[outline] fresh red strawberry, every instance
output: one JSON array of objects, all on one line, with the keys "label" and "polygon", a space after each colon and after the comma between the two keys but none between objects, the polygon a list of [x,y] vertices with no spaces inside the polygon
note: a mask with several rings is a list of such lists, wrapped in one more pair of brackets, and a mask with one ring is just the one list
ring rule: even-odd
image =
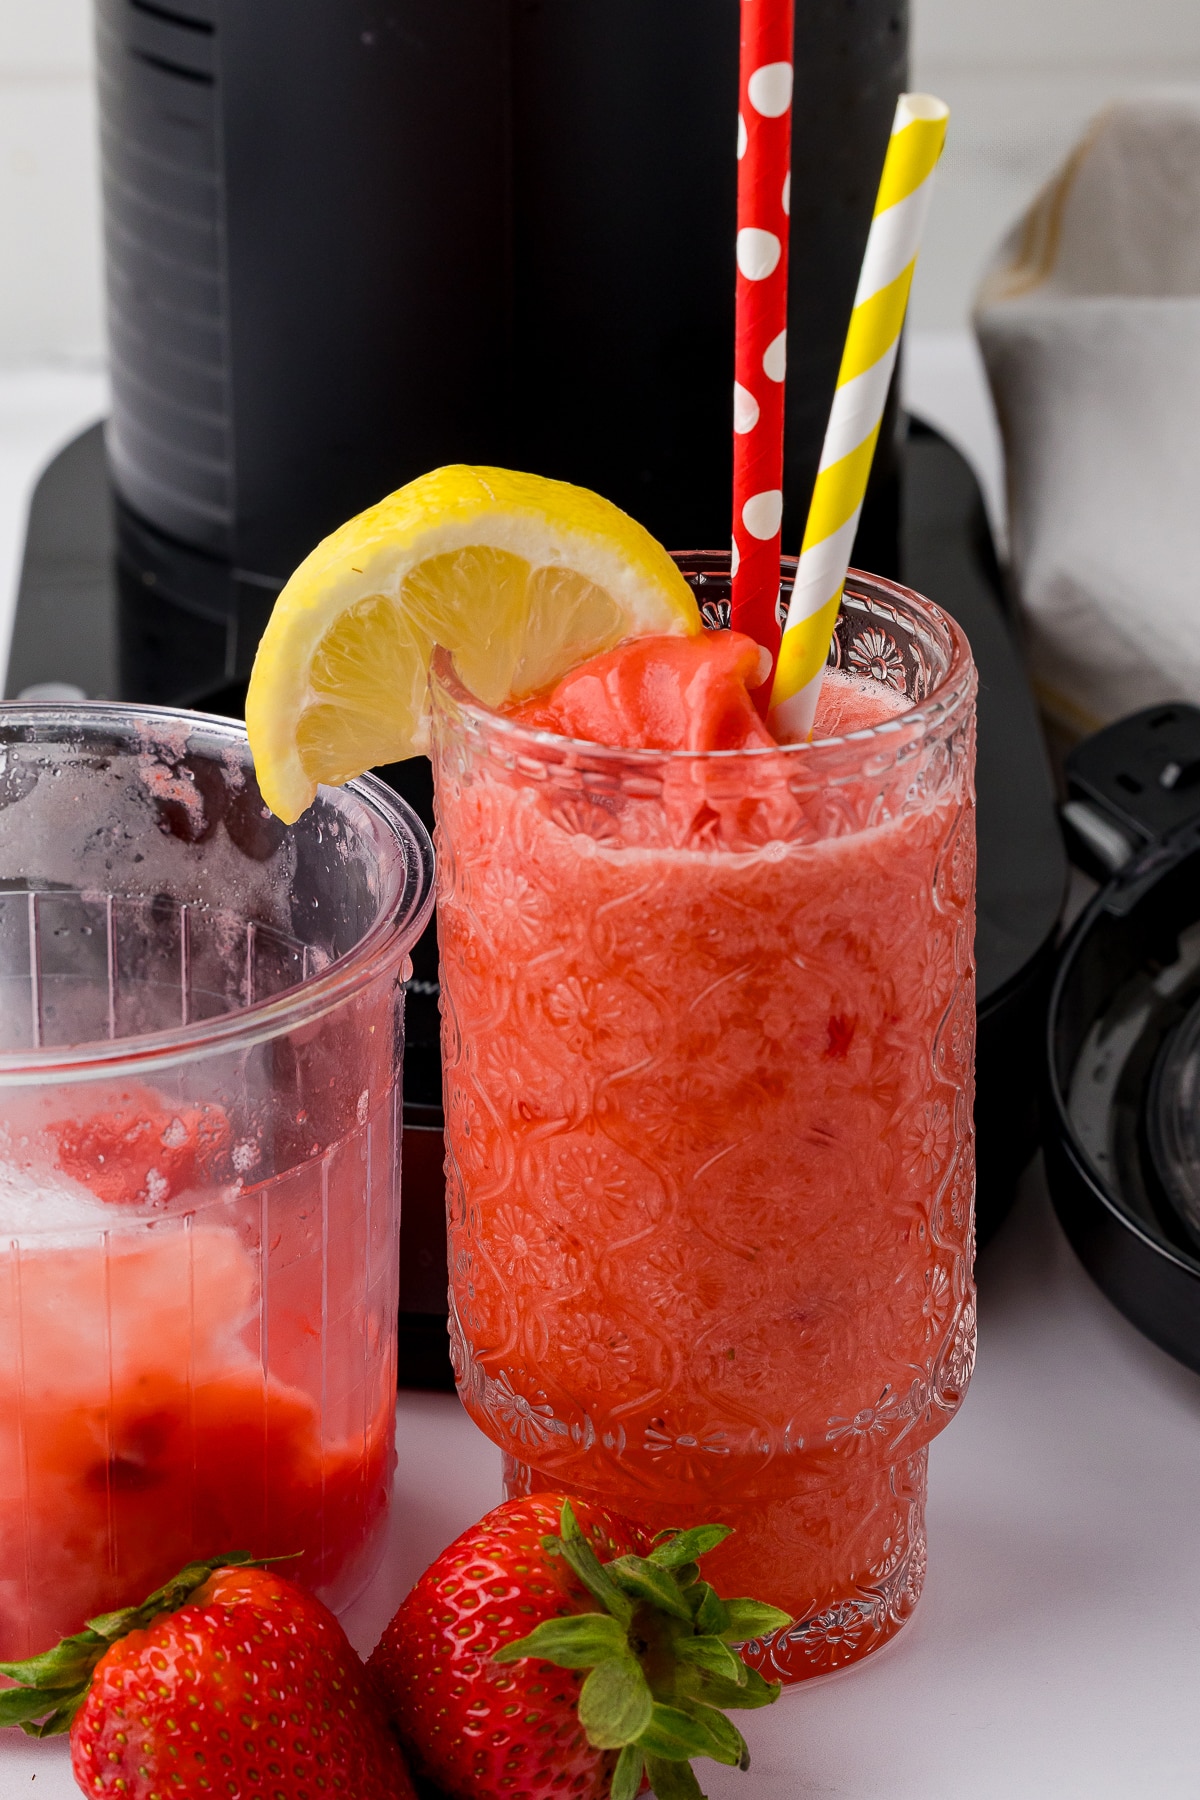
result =
[{"label": "fresh red strawberry", "polygon": [[22,1686],[0,1692],[0,1725],[20,1724],[34,1736],[70,1731],[73,1773],[80,1788],[95,1800],[358,1800],[416,1800],[407,1768],[365,1671],[333,1614],[311,1595],[271,1570],[236,1558],[192,1565],[140,1607],[102,1617],[40,1658],[0,1668]]},{"label": "fresh red strawberry", "polygon": [[457,1540],[422,1576],[385,1631],[369,1662],[394,1724],[419,1769],[455,1800],[634,1800],[647,1776],[659,1800],[703,1800],[688,1758],[701,1754],[744,1769],[750,1762],[744,1741],[720,1709],[765,1706],[780,1692],[749,1668],[730,1646],[786,1625],[786,1614],[751,1600],[722,1601],[700,1577],[696,1560],[729,1535],[722,1525],[661,1534],[652,1544],[635,1524],[595,1504],[543,1494],[502,1504]]},{"label": "fresh red strawberry", "polygon": [[230,1142],[230,1124],[222,1107],[213,1104],[168,1106],[151,1089],[135,1088],[118,1094],[109,1108],[79,1120],[67,1120],[49,1128],[57,1143],[59,1168],[107,1203],[164,1205],[186,1189],[217,1178]]}]

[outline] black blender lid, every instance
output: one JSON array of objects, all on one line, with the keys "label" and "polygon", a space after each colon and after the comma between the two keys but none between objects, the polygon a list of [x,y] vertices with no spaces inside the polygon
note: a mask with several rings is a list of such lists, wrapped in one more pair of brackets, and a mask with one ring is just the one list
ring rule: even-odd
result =
[{"label": "black blender lid", "polygon": [[[1200,995],[1176,1026],[1167,1032],[1154,1064],[1148,1088],[1146,1111],[1146,1147],[1152,1171],[1174,1220],[1182,1226],[1193,1248],[1200,1250]],[[1192,927],[1189,935],[1200,936],[1200,927]]]},{"label": "black blender lid", "polygon": [[1064,814],[1078,859],[1109,878],[1076,924],[1059,959],[1048,1019],[1048,1091],[1045,1144],[1052,1198],[1068,1237],[1099,1286],[1139,1329],[1186,1365],[1200,1370],[1200,710],[1180,704],[1146,709],[1096,735],[1067,759],[1069,799]]}]

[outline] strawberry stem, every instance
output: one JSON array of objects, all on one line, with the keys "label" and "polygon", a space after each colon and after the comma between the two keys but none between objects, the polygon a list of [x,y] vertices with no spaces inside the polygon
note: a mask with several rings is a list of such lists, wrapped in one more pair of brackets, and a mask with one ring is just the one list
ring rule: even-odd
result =
[{"label": "strawberry stem", "polygon": [[217,1570],[224,1568],[261,1568],[294,1558],[253,1559],[248,1553],[239,1552],[191,1564],[137,1605],[90,1619],[82,1632],[66,1637],[50,1650],[25,1661],[0,1663],[0,1673],[18,1685],[0,1691],[0,1727],[20,1726],[26,1734],[40,1739],[67,1732],[89,1689],[94,1669],[110,1647],[133,1630],[147,1628],[156,1618],[181,1609]]},{"label": "strawberry stem", "polygon": [[570,1669],[589,1669],[578,1703],[579,1719],[593,1748],[619,1751],[610,1786],[610,1800],[635,1800],[645,1774],[659,1800],[704,1800],[689,1759],[699,1755],[742,1770],[749,1767],[749,1748],[724,1711],[762,1707],[778,1699],[780,1684],[767,1682],[738,1655],[735,1646],[789,1625],[788,1614],[750,1598],[723,1600],[699,1574],[698,1561],[727,1537],[730,1528],[716,1524],[659,1534],[646,1558],[625,1554],[603,1564],[580,1528],[569,1501],[563,1502],[559,1535],[542,1538],[546,1552],[563,1557],[601,1609],[545,1621],[525,1637],[502,1647],[493,1659],[501,1664],[531,1657]]}]

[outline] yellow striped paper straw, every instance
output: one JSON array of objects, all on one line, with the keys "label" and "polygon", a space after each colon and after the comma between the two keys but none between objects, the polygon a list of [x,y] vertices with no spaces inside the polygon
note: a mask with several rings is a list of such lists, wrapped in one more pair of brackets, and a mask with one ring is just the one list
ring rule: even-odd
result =
[{"label": "yellow striped paper straw", "polygon": [[888,391],[930,198],[933,174],[943,146],[949,111],[940,100],[922,94],[903,94],[898,102],[815,486],[771,695],[769,725],[779,742],[802,741],[810,733]]}]

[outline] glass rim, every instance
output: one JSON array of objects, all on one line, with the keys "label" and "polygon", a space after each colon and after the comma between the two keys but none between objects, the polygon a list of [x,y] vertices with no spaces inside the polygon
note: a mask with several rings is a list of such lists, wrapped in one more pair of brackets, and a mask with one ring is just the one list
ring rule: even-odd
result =
[{"label": "glass rim", "polygon": [[[300,1024],[317,1020],[366,986],[395,961],[408,954],[429,919],[434,903],[434,850],[428,832],[414,810],[377,776],[367,773],[336,788],[321,784],[318,794],[354,822],[354,813],[361,808],[394,852],[374,920],[353,949],[276,996],[202,1020],[120,1038],[91,1040],[80,1043],[0,1050],[0,1087],[104,1074],[119,1076],[235,1050],[274,1038]],[[44,724],[85,731],[107,721],[125,729],[136,721],[162,721],[199,728],[249,750],[246,726],[237,720],[184,708],[104,701],[48,702],[0,702],[0,747],[6,726]]]},{"label": "glass rim", "polygon": [[[927,696],[891,718],[842,736],[727,750],[671,750],[607,745],[526,725],[482,703],[462,682],[449,651],[436,646],[431,662],[430,687],[446,694],[460,712],[517,747],[524,744],[543,752],[556,748],[572,757],[585,756],[596,761],[647,768],[698,763],[727,765],[764,758],[805,756],[820,763],[846,750],[922,736],[960,708],[975,692],[975,667],[967,635],[952,615],[925,596],[889,578],[852,568],[847,573],[845,588],[868,599],[874,594],[914,607],[947,633],[950,660],[944,674]],[[710,562],[714,574],[729,573],[731,552],[687,550],[670,553],[677,564]],[[784,579],[794,578],[799,559],[793,555],[780,558]]]}]

